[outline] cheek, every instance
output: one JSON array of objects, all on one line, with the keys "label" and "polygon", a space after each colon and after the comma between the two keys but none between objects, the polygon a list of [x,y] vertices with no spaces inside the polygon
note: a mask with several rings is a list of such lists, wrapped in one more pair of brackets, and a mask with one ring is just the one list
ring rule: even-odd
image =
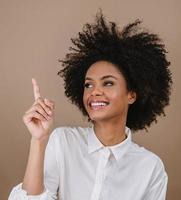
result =
[{"label": "cheek", "polygon": [[83,102],[85,106],[88,98],[88,96],[86,92],[85,91],[83,94]]},{"label": "cheek", "polygon": [[116,103],[121,104],[119,103],[123,104],[123,101],[124,103],[127,99],[126,93],[122,91],[118,90],[117,91],[113,91],[111,95],[109,95],[110,99]]}]

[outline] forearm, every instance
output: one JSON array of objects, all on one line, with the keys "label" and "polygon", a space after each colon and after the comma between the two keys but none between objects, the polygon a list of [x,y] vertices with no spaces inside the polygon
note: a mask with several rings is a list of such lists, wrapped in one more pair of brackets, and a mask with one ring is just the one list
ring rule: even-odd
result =
[{"label": "forearm", "polygon": [[49,138],[48,137],[41,140],[39,140],[31,139],[29,155],[28,161],[23,182],[22,188],[27,191],[27,194],[30,195],[38,195],[42,193],[44,189],[44,176],[43,172],[44,166],[44,159],[46,146]]}]

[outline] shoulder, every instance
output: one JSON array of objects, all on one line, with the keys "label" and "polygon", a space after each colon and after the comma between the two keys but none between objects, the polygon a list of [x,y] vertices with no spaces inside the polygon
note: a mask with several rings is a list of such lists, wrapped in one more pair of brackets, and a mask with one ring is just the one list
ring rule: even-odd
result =
[{"label": "shoulder", "polygon": [[55,143],[60,142],[67,143],[79,141],[86,141],[87,139],[87,135],[90,130],[90,127],[72,126],[63,126],[59,127],[56,127],[52,132],[50,136],[50,142],[53,141]]},{"label": "shoulder", "polygon": [[162,174],[166,175],[165,166],[163,162],[163,161],[159,155],[148,149],[133,142],[132,143],[130,150],[130,154],[137,159],[138,163],[138,165],[141,165],[150,170],[152,170],[153,173],[164,173]]}]

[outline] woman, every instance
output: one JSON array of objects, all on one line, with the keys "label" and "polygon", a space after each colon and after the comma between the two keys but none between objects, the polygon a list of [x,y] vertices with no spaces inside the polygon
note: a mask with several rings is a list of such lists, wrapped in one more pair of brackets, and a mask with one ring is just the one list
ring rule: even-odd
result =
[{"label": "woman", "polygon": [[96,200],[100,199],[107,200],[164,200],[166,196],[168,177],[162,161],[157,155],[132,141],[132,133],[138,130],[145,129],[150,126],[153,121],[157,122],[156,117],[164,113],[164,107],[168,105],[172,82],[171,73],[167,67],[171,64],[166,59],[164,46],[158,36],[139,29],[140,20],[128,24],[120,33],[114,21],[107,24],[101,12],[96,15],[96,24],[85,24],[82,32],[79,32],[79,38],[71,39],[76,48],[70,47],[71,53],[67,54],[65,60],[60,60],[63,64],[64,68],[57,73],[65,80],[65,94],[82,112],[91,123],[91,127],[59,127],[51,131],[54,113],[54,102],[42,98],[36,80],[32,79],[34,91],[35,102],[22,118],[32,137],[28,162],[23,182],[12,189],[9,200],[21,199],[46,200],[60,199],[65,200]]}]

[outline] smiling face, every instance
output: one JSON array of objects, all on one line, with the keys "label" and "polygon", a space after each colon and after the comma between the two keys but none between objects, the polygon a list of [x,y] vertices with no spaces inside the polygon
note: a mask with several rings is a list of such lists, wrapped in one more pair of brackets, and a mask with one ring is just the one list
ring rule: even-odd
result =
[{"label": "smiling face", "polygon": [[136,99],[136,94],[133,92],[128,92],[126,85],[126,81],[124,77],[121,72],[117,69],[115,65],[109,62],[105,61],[98,61],[89,67],[86,74],[85,78],[84,89],[83,100],[85,108],[89,116],[92,121],[103,121],[113,119],[126,119],[129,104],[132,104]]}]

